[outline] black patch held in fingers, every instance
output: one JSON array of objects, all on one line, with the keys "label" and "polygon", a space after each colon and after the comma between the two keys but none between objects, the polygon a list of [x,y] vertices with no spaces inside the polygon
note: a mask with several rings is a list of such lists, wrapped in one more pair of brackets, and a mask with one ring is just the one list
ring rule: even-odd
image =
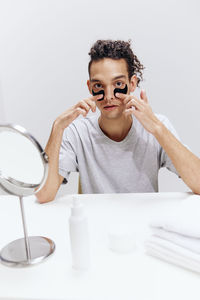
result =
[{"label": "black patch held in fingers", "polygon": [[97,100],[98,101],[102,101],[104,98],[104,94],[105,96],[104,90],[101,90],[97,92],[95,92],[92,90],[93,97],[94,96],[102,94],[102,98]]},{"label": "black patch held in fingers", "polygon": [[124,89],[116,88],[114,90],[114,94],[116,98],[116,93],[120,93],[127,94],[128,89],[127,84]]}]

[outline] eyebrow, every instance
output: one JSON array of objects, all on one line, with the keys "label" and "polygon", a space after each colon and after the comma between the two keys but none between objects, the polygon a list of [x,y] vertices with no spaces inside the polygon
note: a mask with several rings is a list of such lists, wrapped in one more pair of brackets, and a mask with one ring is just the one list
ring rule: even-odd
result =
[{"label": "eyebrow", "polygon": [[89,81],[94,82],[100,82],[100,80],[96,79],[92,79]]},{"label": "eyebrow", "polygon": [[124,75],[121,75],[114,77],[113,80],[121,79],[122,78],[126,78],[126,76]]},{"label": "eyebrow", "polygon": [[[127,78],[126,77],[125,75],[121,75],[114,77],[112,80],[112,81],[123,78]],[[102,82],[99,80],[94,78],[89,81],[93,82]]]}]

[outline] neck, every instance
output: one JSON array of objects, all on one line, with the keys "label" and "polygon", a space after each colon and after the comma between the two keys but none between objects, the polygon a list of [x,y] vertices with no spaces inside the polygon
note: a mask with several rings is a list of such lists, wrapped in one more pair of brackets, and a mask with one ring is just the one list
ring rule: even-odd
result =
[{"label": "neck", "polygon": [[99,125],[101,129],[104,133],[106,135],[111,139],[118,142],[123,140],[127,135],[131,127],[133,120],[131,115],[125,117],[124,114],[121,118],[115,119],[109,119],[105,118],[101,115],[99,118]]}]

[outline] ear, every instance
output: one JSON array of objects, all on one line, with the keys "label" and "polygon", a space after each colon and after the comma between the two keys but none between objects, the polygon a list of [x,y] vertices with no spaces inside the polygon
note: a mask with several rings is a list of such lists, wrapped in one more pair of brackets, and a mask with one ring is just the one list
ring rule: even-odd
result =
[{"label": "ear", "polygon": [[87,83],[88,89],[91,95],[92,95],[92,90],[90,82],[90,80],[87,80]]},{"label": "ear", "polygon": [[134,92],[135,88],[136,90],[138,80],[136,75],[133,75],[130,80],[130,92]]}]

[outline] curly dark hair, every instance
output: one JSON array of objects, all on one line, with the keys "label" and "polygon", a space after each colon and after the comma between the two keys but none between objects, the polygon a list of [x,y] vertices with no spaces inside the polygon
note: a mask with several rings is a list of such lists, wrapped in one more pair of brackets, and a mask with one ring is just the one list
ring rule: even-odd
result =
[{"label": "curly dark hair", "polygon": [[125,60],[127,64],[129,79],[134,75],[136,75],[138,79],[137,85],[139,85],[139,82],[144,79],[143,78],[142,72],[144,68],[144,67],[140,62],[137,57],[133,52],[131,48],[131,39],[127,42],[120,40],[112,41],[114,40],[97,40],[90,50],[89,54],[90,56],[90,61],[88,67],[88,71],[90,75],[90,68],[93,61],[98,61],[104,58],[109,58],[117,60],[118,59],[125,59]]}]

